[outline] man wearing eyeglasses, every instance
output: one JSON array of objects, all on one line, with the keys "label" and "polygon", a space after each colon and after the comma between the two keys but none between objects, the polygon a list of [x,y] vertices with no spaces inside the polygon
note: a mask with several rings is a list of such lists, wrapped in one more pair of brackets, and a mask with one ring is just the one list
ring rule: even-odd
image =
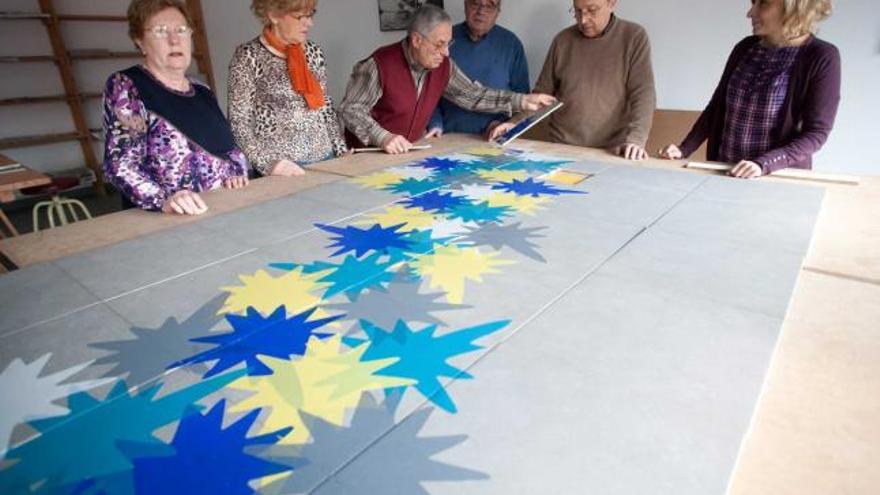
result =
[{"label": "man wearing eyeglasses", "polygon": [[[527,61],[522,43],[514,33],[496,24],[501,8],[501,0],[464,0],[465,21],[453,27],[453,45],[450,49],[450,57],[468,77],[486,87],[509,90],[520,93],[528,93],[530,86]],[[473,112],[462,108],[443,98],[429,125],[428,137],[439,136],[444,132],[456,132],[487,135],[499,123],[507,120],[506,116]]]},{"label": "man wearing eyeglasses", "polygon": [[582,146],[606,148],[628,159],[639,160],[647,157],[645,146],[650,129],[656,101],[648,35],[640,25],[618,18],[613,14],[618,0],[573,0],[572,12],[576,24],[559,33],[552,42],[542,71],[535,86],[535,91],[553,94],[566,105],[549,117],[550,137],[557,142]]},{"label": "man wearing eyeglasses", "polygon": [[468,110],[495,114],[502,113],[508,116],[522,110],[535,110],[556,102],[554,97],[544,94],[523,94],[505,90],[486,88],[470,80],[449,57],[449,48],[453,41],[451,19],[446,12],[432,5],[425,5],[414,14],[406,40],[377,49],[369,58],[356,64],[340,107],[340,113],[346,127],[349,145],[356,148],[368,145],[378,146],[390,154],[407,153],[412,147],[412,143],[425,136],[428,123],[442,96]]}]

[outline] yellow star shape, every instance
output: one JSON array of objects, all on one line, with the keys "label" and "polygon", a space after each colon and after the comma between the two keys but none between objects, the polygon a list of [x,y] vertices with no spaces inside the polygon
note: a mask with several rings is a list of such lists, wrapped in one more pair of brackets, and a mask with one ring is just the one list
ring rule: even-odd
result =
[{"label": "yellow star shape", "polygon": [[522,180],[528,177],[528,173],[523,170],[490,169],[492,170],[481,170],[477,172],[480,177],[486,180],[497,182],[511,182],[514,180]]},{"label": "yellow star shape", "polygon": [[314,337],[310,338],[304,357],[295,361],[262,357],[262,361],[274,371],[272,375],[240,378],[229,386],[235,390],[251,392],[250,396],[229,409],[233,412],[242,412],[260,408],[269,410],[259,432],[268,432],[291,426],[295,429],[279,442],[290,445],[303,444],[309,440],[310,435],[302,413],[319,418],[334,425],[343,426],[348,412],[359,405],[363,392],[410,385],[416,383],[410,379],[378,375],[374,374],[399,360],[394,358],[363,362],[359,361],[368,347],[367,343],[345,353],[340,334],[324,340]]},{"label": "yellow star shape", "polygon": [[385,228],[401,224],[406,224],[398,231],[403,232],[407,232],[418,229],[420,230],[430,228],[437,219],[434,215],[418,208],[407,208],[401,205],[394,205],[379,213],[366,214],[364,219],[353,222],[357,225],[363,225],[370,226],[378,224]]},{"label": "yellow star shape", "polygon": [[383,171],[373,174],[354,178],[353,181],[365,188],[371,188],[382,189],[386,187],[402,181],[404,177],[396,173],[388,171]]},{"label": "yellow star shape", "polygon": [[490,196],[487,200],[490,207],[508,207],[516,211],[527,215],[534,216],[537,211],[544,208],[544,204],[548,202],[548,199],[544,197],[535,197],[523,195],[518,195],[514,193],[499,192]]},{"label": "yellow star shape", "polygon": [[454,245],[436,247],[433,254],[423,256],[411,262],[412,266],[421,276],[430,278],[430,288],[442,288],[446,293],[446,298],[450,303],[459,304],[463,303],[465,281],[469,280],[482,283],[482,275],[501,273],[498,267],[515,263],[515,261],[498,259],[499,253],[483,253],[476,247],[461,247]]},{"label": "yellow star shape", "polygon": [[[317,281],[329,272],[327,270],[310,274],[303,274],[303,266],[278,277],[273,277],[264,270],[259,270],[253,275],[240,275],[239,278],[244,285],[223,287],[220,290],[230,293],[218,314],[244,314],[248,307],[252,307],[264,315],[270,314],[283,304],[288,314],[296,314],[318,305],[323,300],[316,293],[325,289],[330,285]],[[327,313],[319,310],[312,314],[312,319],[325,317]]]},{"label": "yellow star shape", "polygon": [[500,156],[504,154],[503,148],[497,147],[486,146],[484,147],[475,147],[467,150],[465,153],[477,156]]}]

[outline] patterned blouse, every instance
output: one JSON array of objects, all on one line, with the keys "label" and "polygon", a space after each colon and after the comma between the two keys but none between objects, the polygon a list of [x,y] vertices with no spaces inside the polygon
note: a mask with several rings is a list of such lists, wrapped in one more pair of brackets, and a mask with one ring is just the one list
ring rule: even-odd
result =
[{"label": "patterned blouse", "polygon": [[[106,136],[103,169],[109,182],[138,207],[149,210],[160,210],[169,196],[183,189],[199,192],[221,187],[224,180],[230,177],[247,175],[248,166],[244,155],[230,139],[230,150],[223,156],[213,154],[189,137],[162,115],[148,110],[135,82],[127,73],[139,70],[152,85],[153,95],[167,92],[169,97],[191,104],[193,108],[210,110],[199,114],[195,117],[203,120],[205,129],[229,127],[208,87],[191,80],[192,88],[187,92],[179,92],[165,86],[139,66],[126,71],[114,73],[108,80],[104,92],[104,128]],[[186,111],[186,108],[168,109],[168,115]]]},{"label": "patterned blouse", "polygon": [[778,124],[779,112],[784,103],[788,90],[791,70],[800,47],[770,47],[756,43],[744,57],[732,73],[727,92],[727,108],[719,155],[720,161],[736,163],[742,160],[753,160],[774,147],[773,133]]},{"label": "patterned blouse", "polygon": [[285,58],[275,55],[257,38],[237,48],[229,67],[229,87],[228,113],[235,137],[251,164],[262,174],[267,174],[270,166],[284,158],[301,165],[312,163],[347,153],[341,125],[327,88],[326,66],[323,51],[316,43],[307,40],[305,48],[306,58],[309,68],[317,78],[325,94],[325,105],[317,110],[310,110],[303,97],[292,89]]}]

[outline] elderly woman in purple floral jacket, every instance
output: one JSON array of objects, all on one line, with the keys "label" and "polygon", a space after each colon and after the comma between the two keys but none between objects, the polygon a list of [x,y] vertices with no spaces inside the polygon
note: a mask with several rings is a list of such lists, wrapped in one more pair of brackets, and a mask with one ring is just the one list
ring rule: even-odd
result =
[{"label": "elderly woman in purple floral jacket", "polygon": [[734,48],[710,102],[680,146],[670,145],[661,151],[661,157],[675,159],[690,155],[708,138],[708,159],[736,164],[729,174],[739,178],[754,178],[788,167],[811,169],[812,156],[825,142],[833,126],[840,98],[840,54],[835,46],[814,36],[817,24],[831,14],[831,0],[753,0],[747,16],[751,19],[754,35],[744,39]]},{"label": "elderly woman in purple floral jacket", "polygon": [[108,80],[104,95],[104,123],[106,134],[104,169],[107,178],[123,194],[123,202],[148,210],[160,210],[166,213],[196,215],[207,211],[207,206],[198,193],[220,187],[237,188],[247,185],[248,164],[235,142],[230,127],[208,87],[185,76],[192,56],[192,24],[182,0],[133,0],[128,10],[129,34],[145,57],[144,63],[114,74]]}]

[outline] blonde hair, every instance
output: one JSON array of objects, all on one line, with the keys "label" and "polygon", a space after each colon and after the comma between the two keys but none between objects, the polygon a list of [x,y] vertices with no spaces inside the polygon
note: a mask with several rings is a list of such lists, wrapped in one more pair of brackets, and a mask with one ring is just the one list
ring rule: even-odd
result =
[{"label": "blonde hair", "polygon": [[185,4],[182,0],[132,0],[127,11],[127,18],[129,26],[129,36],[133,41],[142,39],[144,34],[144,29],[150,18],[167,8],[174,8],[181,12],[185,19],[188,26],[193,27],[193,23],[192,18]]},{"label": "blonde hair", "polygon": [[783,21],[783,29],[784,35],[788,38],[796,38],[808,34],[815,34],[819,23],[829,17],[832,13],[832,0],[784,0]]},{"label": "blonde hair", "polygon": [[251,9],[255,16],[265,25],[269,25],[271,22],[269,18],[269,13],[307,12],[316,8],[317,0],[252,0],[251,5]]}]

